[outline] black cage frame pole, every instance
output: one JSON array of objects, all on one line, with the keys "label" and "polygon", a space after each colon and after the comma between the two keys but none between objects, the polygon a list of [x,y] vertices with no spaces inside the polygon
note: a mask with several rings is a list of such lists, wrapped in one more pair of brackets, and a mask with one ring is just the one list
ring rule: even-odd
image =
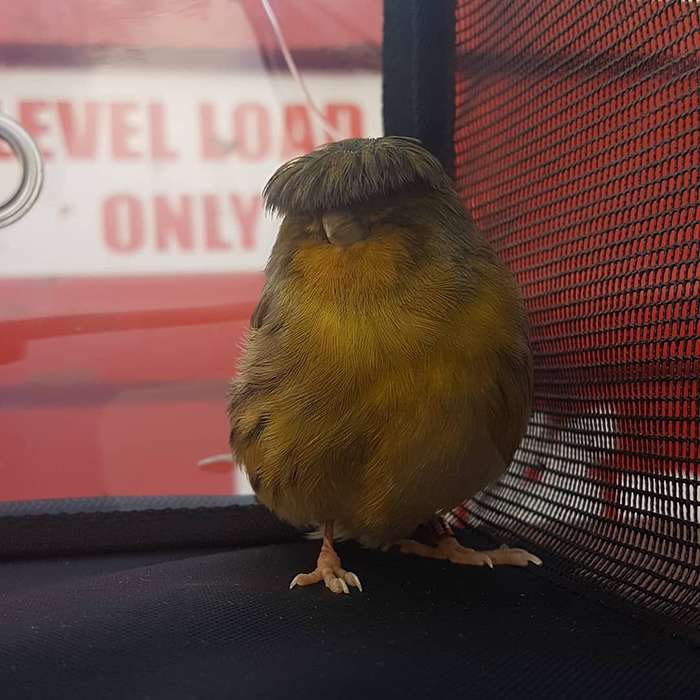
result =
[{"label": "black cage frame pole", "polygon": [[455,0],[384,0],[383,58],[383,117],[385,134],[415,137],[440,160],[450,176],[454,176],[454,93],[455,41]]}]

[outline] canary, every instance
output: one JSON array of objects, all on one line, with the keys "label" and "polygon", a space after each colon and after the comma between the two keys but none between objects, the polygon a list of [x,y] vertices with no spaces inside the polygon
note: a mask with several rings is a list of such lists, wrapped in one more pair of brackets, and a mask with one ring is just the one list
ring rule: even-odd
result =
[{"label": "canary", "polygon": [[475,494],[505,471],[522,437],[531,411],[533,363],[523,302],[513,278],[469,218],[440,163],[413,138],[385,137],[339,141],[283,164],[273,175],[263,191],[266,207],[284,217],[266,269],[266,284],[251,320],[251,327],[229,394],[230,444],[237,462],[242,465],[259,500],[281,518],[299,527],[317,527],[324,538],[315,570],[295,576],[290,587],[322,582],[335,594],[362,587],[357,574],[343,569],[334,548],[335,537],[353,538],[370,547],[400,546],[402,552],[474,565],[542,563],[524,550],[502,548],[484,553],[462,547],[439,517]]}]

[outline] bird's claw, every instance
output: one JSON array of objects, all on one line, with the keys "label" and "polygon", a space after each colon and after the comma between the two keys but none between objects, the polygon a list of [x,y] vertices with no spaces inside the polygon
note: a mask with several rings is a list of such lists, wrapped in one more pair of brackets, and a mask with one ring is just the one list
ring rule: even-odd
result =
[{"label": "bird's claw", "polygon": [[526,566],[530,563],[540,566],[543,564],[542,560],[537,556],[521,548],[509,548],[506,544],[502,544],[495,552],[498,559],[503,559],[500,563],[522,566]]},{"label": "bird's claw", "polygon": [[363,592],[363,588],[361,583],[357,575],[351,572],[346,572],[346,579],[349,584],[359,589],[360,592]]},{"label": "bird's claw", "polygon": [[474,550],[475,549],[461,547],[455,548],[450,546],[446,548],[447,559],[453,563],[460,564],[465,564],[477,566],[486,566],[493,570],[494,562],[491,556],[487,553]]}]

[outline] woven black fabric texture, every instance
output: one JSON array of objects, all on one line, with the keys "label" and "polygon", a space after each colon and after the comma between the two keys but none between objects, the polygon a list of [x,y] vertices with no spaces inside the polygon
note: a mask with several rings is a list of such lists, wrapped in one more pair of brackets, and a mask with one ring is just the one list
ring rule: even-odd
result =
[{"label": "woven black fabric texture", "polygon": [[[321,587],[287,590],[293,573],[311,568],[318,552],[318,542],[302,542],[238,550],[192,551],[8,562],[0,564],[0,685],[3,699],[182,698],[441,698],[636,698],[696,699],[700,678],[697,650],[553,583],[538,569],[456,567],[443,562],[365,550],[353,544],[338,545],[345,565],[360,574],[366,591],[338,598]],[[486,547],[484,539],[469,534],[471,546]]]},{"label": "woven black fabric texture", "polygon": [[59,499],[41,499],[18,501],[0,501],[0,518],[39,515],[92,513],[122,511],[133,511],[173,509],[190,510],[194,508],[214,508],[253,504],[256,499],[252,496],[192,495],[183,496],[166,495],[162,496],[101,496]]},{"label": "woven black fabric texture", "polygon": [[13,514],[0,516],[0,559],[129,551],[162,550],[176,548],[226,546],[248,546],[283,542],[298,539],[301,534],[260,506],[252,505],[252,498],[211,497],[165,497],[69,499],[62,501],[38,501],[25,504],[4,504],[0,511]]},{"label": "woven black fabric texture", "polygon": [[700,13],[696,2],[632,0],[522,0],[459,0],[456,11],[455,141],[456,185],[479,226],[515,274],[527,303],[536,358],[536,406],[526,437],[506,475],[457,516],[503,539],[529,542],[562,556],[564,572],[589,585],[601,586],[633,604],[696,632],[700,629],[700,162]]}]

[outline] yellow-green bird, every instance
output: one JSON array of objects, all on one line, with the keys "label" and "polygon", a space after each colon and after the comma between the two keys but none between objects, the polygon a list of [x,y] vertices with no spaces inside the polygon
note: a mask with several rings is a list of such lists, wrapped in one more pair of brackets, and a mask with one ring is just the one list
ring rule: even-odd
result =
[{"label": "yellow-green bird", "polygon": [[503,548],[484,553],[461,547],[439,515],[473,496],[506,469],[523,434],[531,411],[533,364],[523,303],[515,282],[466,213],[440,163],[413,138],[387,137],[372,139],[352,139],[330,144],[280,166],[264,189],[266,207],[284,217],[266,269],[266,284],[251,320],[251,328],[237,374],[230,387],[230,442],[236,461],[243,465],[259,500],[280,517],[298,527],[317,526],[324,538],[315,570],[295,576],[290,587],[322,582],[336,594],[361,585],[357,575],[342,568],[332,542],[339,534],[373,547],[400,546],[401,551],[473,565],[542,563],[527,551]]}]

